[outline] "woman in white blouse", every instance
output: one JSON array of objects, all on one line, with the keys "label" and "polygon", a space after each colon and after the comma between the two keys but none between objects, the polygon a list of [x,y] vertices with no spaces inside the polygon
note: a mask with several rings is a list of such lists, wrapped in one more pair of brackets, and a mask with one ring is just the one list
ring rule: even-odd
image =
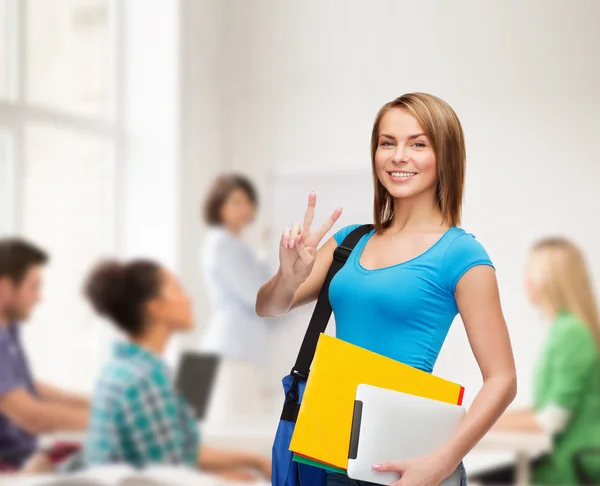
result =
[{"label": "woman in white blouse", "polygon": [[235,174],[221,176],[215,180],[205,201],[204,216],[209,228],[202,252],[202,269],[211,304],[211,314],[202,344],[202,350],[216,353],[222,357],[218,379],[213,393],[209,421],[224,421],[233,417],[264,412],[268,390],[264,373],[268,350],[268,324],[266,320],[257,316],[255,310],[256,295],[263,282],[270,276],[266,263],[242,239],[243,231],[254,219],[258,203],[257,193],[252,183],[244,176]]}]

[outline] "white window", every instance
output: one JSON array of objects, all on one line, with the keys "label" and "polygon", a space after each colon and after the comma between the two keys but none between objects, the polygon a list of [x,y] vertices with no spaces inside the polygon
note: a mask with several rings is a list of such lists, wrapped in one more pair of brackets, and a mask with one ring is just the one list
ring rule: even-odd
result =
[{"label": "white window", "polygon": [[13,226],[13,189],[14,183],[12,161],[10,150],[10,140],[8,132],[0,130],[0,220],[0,236],[9,234]]},{"label": "white window", "polygon": [[7,18],[7,0],[0,0],[0,19],[2,20],[0,23],[0,98],[6,98],[8,89],[7,82],[7,63],[8,65],[7,52],[8,29]]},{"label": "white window", "polygon": [[95,318],[82,297],[81,288],[86,273],[99,257],[115,254],[116,194],[121,137],[115,110],[119,76],[115,68],[119,42],[115,35],[118,2],[107,0],[0,0],[0,234],[20,234],[49,252],[51,261],[46,271],[44,298],[25,330],[26,345],[35,376],[58,384],[84,390],[89,389],[106,351],[106,325]]}]

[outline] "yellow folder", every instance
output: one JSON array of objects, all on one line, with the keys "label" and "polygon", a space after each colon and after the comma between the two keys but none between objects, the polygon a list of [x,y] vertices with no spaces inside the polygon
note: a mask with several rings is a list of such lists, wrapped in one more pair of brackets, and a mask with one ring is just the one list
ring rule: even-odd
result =
[{"label": "yellow folder", "polygon": [[465,390],[459,385],[402,363],[332,337],[322,333],[319,340],[289,449],[300,456],[342,469],[347,469],[353,410],[357,386],[361,384],[366,384],[460,405]]}]

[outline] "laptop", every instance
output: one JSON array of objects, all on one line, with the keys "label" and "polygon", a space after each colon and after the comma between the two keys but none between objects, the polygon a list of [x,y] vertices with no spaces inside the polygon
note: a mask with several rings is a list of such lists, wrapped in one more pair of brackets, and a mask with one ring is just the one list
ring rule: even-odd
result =
[{"label": "laptop", "polygon": [[194,411],[197,421],[203,421],[206,416],[220,361],[219,356],[215,354],[191,352],[187,352],[182,355],[179,365],[175,381],[178,392],[183,396]]},{"label": "laptop", "polygon": [[[348,476],[352,479],[374,483],[389,485],[400,479],[400,473],[375,471],[371,466],[386,461],[405,460],[422,456],[432,452],[446,442],[459,426],[465,415],[465,409],[461,406],[368,385],[360,384],[357,388],[352,427],[348,466]],[[460,486],[461,482],[462,467],[460,465],[455,472],[441,484],[444,486]]]}]

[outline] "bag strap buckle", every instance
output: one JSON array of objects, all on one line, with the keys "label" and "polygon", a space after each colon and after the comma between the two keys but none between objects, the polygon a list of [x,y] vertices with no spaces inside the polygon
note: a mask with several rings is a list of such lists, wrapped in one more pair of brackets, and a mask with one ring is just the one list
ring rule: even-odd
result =
[{"label": "bag strap buckle", "polygon": [[295,380],[300,379],[307,380],[308,378],[309,372],[305,373],[300,372],[300,371],[295,368],[293,368],[290,373],[294,378]]},{"label": "bag strap buckle", "polygon": [[334,251],[333,258],[337,261],[343,264],[346,262],[352,251],[352,249],[342,245],[338,245]]}]

